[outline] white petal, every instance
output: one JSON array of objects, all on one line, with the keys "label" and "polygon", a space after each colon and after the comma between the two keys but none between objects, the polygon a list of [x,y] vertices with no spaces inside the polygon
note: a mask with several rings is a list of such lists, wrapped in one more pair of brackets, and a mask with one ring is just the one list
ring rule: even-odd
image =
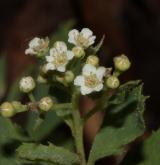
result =
[{"label": "white petal", "polygon": [[55,67],[53,63],[47,63],[46,68],[46,70],[55,70]]},{"label": "white petal", "polygon": [[29,48],[25,50],[25,54],[27,55],[28,54],[33,55],[38,53],[36,52],[32,49]]},{"label": "white petal", "polygon": [[54,56],[57,55],[57,52],[55,48],[51,48],[50,51],[50,56]]},{"label": "white petal", "polygon": [[103,88],[103,84],[102,83],[98,85],[94,88],[94,91],[98,91],[97,92],[102,90]]},{"label": "white petal", "polygon": [[82,70],[82,74],[85,75],[90,75],[92,73],[96,73],[96,67],[90,64],[85,64]]},{"label": "white petal", "polygon": [[32,39],[29,43],[29,47],[31,47],[31,48],[39,46],[40,38],[36,37]]},{"label": "white petal", "polygon": [[81,31],[81,34],[86,38],[90,38],[88,37],[92,36],[93,32],[89,29],[87,28],[83,28]]},{"label": "white petal", "polygon": [[89,93],[93,92],[93,89],[91,88],[89,88],[85,86],[81,86],[80,90],[81,90],[82,95],[91,94]]},{"label": "white petal", "polygon": [[104,67],[100,67],[97,69],[97,73],[96,74],[98,79],[100,80],[105,76],[106,72],[106,68]]},{"label": "white petal", "polygon": [[54,45],[54,46],[58,52],[63,53],[61,52],[66,52],[67,51],[67,47],[65,43],[61,41],[57,41]]},{"label": "white petal", "polygon": [[70,60],[74,57],[74,53],[71,51],[67,51],[67,59]]},{"label": "white petal", "polygon": [[93,37],[89,37],[89,46],[95,43],[96,36],[91,36]]},{"label": "white petal", "polygon": [[84,84],[84,77],[82,76],[77,76],[74,81],[74,85],[81,86],[85,85]]},{"label": "white petal", "polygon": [[52,56],[46,56],[46,61],[49,62],[53,62],[54,61],[54,57]]},{"label": "white petal", "polygon": [[62,65],[58,67],[57,66],[57,70],[60,72],[65,72],[66,68],[66,65]]},{"label": "white petal", "polygon": [[69,36],[68,41],[70,43],[72,43],[76,45],[76,39],[79,34],[79,31],[75,29],[74,29],[70,31],[68,35]]}]

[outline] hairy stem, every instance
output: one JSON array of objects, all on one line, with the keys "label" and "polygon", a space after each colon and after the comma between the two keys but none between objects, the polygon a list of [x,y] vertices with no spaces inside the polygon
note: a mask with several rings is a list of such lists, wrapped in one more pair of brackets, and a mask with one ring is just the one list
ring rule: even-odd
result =
[{"label": "hairy stem", "polygon": [[80,165],[86,165],[85,154],[84,148],[83,137],[83,127],[80,115],[79,108],[78,109],[79,101],[79,92],[78,92],[75,90],[74,94],[73,92],[72,101],[72,113],[74,125],[74,136],[76,148],[78,154],[80,158]]}]

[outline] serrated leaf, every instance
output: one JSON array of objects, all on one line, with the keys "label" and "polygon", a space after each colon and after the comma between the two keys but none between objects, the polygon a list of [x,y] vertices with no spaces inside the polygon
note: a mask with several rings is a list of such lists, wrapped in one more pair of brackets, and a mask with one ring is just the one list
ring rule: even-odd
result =
[{"label": "serrated leaf", "polygon": [[122,86],[119,90],[116,95],[117,96],[112,99],[117,99],[117,98],[120,94],[120,93],[125,91],[123,98],[125,100],[121,101],[117,100],[115,105],[115,100],[110,100],[113,104],[110,105],[106,111],[108,112],[106,115],[105,121],[102,128],[96,136],[90,153],[88,165],[92,165],[95,161],[106,156],[114,155],[119,154],[123,151],[123,146],[129,143],[134,140],[139,136],[141,136],[144,132],[145,128],[143,118],[144,107],[144,103],[146,99],[142,94],[142,87],[141,85],[137,86],[135,82],[135,84],[130,86],[126,85]]},{"label": "serrated leaf", "polygon": [[77,155],[76,154],[69,151],[61,147],[58,147],[52,144],[49,144],[49,146],[43,145],[41,144],[39,145],[31,143],[24,143],[17,149],[17,153],[20,158],[31,160],[44,160],[49,161],[55,163],[57,163],[61,165],[72,165],[77,164],[79,163],[79,159]]},{"label": "serrated leaf", "polygon": [[160,163],[160,153],[159,155],[160,151],[160,128],[158,131],[153,133],[149,139],[148,139],[144,142],[142,151],[143,157],[143,159],[141,163],[138,164],[141,165],[159,165]]}]

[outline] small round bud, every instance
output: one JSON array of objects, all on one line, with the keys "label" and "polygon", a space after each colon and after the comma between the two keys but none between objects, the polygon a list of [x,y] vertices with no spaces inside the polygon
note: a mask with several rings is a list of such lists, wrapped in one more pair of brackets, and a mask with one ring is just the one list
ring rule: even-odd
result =
[{"label": "small round bud", "polygon": [[32,91],[35,87],[35,83],[34,79],[30,76],[26,77],[23,77],[20,81],[19,85],[20,91],[25,92],[23,93],[28,93]]},{"label": "small round bud", "polygon": [[86,63],[89,64],[96,66],[99,64],[99,58],[98,57],[94,55],[91,55],[87,57],[87,59]]},{"label": "small round bud", "polygon": [[0,110],[1,108],[1,115],[4,117],[12,117],[15,113],[14,108],[11,103],[7,102],[5,102],[1,105]]},{"label": "small round bud", "polygon": [[69,71],[65,72],[65,77],[64,78],[67,83],[69,83],[73,81],[74,79],[74,75],[72,71]]},{"label": "small round bud", "polygon": [[17,112],[22,112],[27,111],[27,106],[22,104],[20,103],[22,102],[16,101],[12,101],[12,103],[11,103],[16,113]]},{"label": "small round bud", "polygon": [[47,67],[47,64],[43,64],[45,65],[40,66],[40,74],[43,75],[47,74],[48,71],[46,65]]},{"label": "small round bud", "polygon": [[83,57],[85,56],[85,52],[83,48],[78,46],[74,47],[73,47],[72,51],[74,54],[74,56],[78,58]]},{"label": "small round bud", "polygon": [[115,89],[119,87],[120,83],[118,78],[115,76],[110,76],[106,81],[107,88],[108,87],[112,89]]},{"label": "small round bud", "polygon": [[64,80],[64,76],[56,76],[56,80],[61,83],[62,83],[66,82]]},{"label": "small round bud", "polygon": [[37,82],[42,83],[46,83],[47,81],[43,76],[39,75],[37,78]]},{"label": "small round bud", "polygon": [[118,56],[114,58],[114,64],[116,69],[123,72],[129,69],[131,65],[131,63],[128,58],[127,56],[123,55],[119,56]]},{"label": "small round bud", "polygon": [[53,105],[53,100],[49,97],[45,97],[43,98],[39,101],[39,105],[38,105],[41,110],[43,111],[47,111],[51,110],[51,109]]}]

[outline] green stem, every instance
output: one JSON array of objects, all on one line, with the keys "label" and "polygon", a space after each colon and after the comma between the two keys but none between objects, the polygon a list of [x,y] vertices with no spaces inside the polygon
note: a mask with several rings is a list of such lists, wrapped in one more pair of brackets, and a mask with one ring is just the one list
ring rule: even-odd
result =
[{"label": "green stem", "polygon": [[36,102],[36,100],[33,94],[34,93],[29,92],[31,93],[28,93],[28,96],[31,102]]},{"label": "green stem", "polygon": [[74,136],[76,147],[77,152],[80,158],[80,165],[86,165],[85,154],[84,148],[83,137],[83,127],[80,115],[79,108],[78,109],[79,103],[79,92],[75,91],[73,94],[72,99],[72,112],[74,127]]},{"label": "green stem", "polygon": [[107,92],[103,94],[103,95],[96,106],[85,115],[83,119],[83,124],[85,124],[89,118],[93,116],[96,112],[104,110],[106,107],[107,109],[108,103],[108,97],[109,99],[108,95],[108,91],[105,91]]},{"label": "green stem", "polygon": [[53,110],[58,110],[71,108],[72,107],[72,103],[65,103],[61,104],[56,104],[53,106]]}]

